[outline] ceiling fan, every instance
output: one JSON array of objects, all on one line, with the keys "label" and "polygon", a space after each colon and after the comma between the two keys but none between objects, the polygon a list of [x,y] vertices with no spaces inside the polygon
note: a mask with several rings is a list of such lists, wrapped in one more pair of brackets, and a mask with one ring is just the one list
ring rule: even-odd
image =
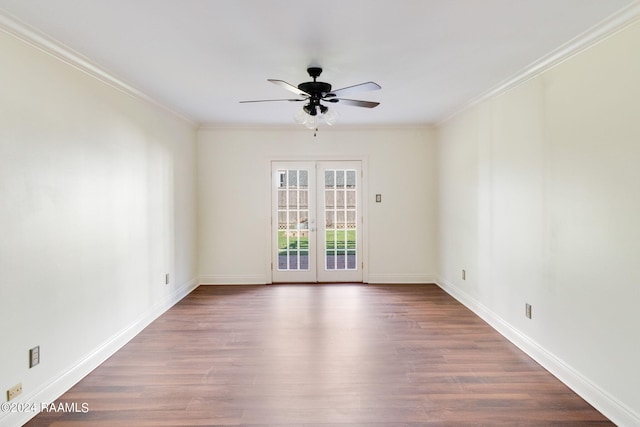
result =
[{"label": "ceiling fan", "polygon": [[309,129],[317,129],[317,126],[321,121],[331,125],[335,119],[335,115],[324,103],[338,103],[346,105],[368,108],[373,108],[379,105],[379,102],[357,100],[342,98],[341,96],[348,95],[354,93],[381,89],[381,86],[373,82],[367,82],[350,86],[335,90],[332,90],[332,85],[326,82],[316,81],[322,72],[322,68],[318,67],[310,67],[306,70],[313,81],[300,83],[297,87],[282,80],[272,79],[267,80],[296,94],[300,98],[241,101],[239,103],[273,102],[285,101],[296,102],[306,102],[302,109],[296,117],[296,121],[307,126]]}]

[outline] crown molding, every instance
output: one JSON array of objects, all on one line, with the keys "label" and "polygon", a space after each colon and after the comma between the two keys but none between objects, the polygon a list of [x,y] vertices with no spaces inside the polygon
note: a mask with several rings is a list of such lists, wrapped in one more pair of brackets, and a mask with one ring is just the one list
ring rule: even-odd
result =
[{"label": "crown molding", "polygon": [[512,89],[534,78],[578,54],[590,48],[627,28],[640,20],[640,0],[635,0],[631,4],[598,23],[526,67],[518,73],[478,96],[436,122],[436,126],[440,126],[461,113],[473,107]]},{"label": "crown molding", "polygon": [[77,69],[107,85],[135,98],[139,99],[156,107],[194,126],[199,125],[196,121],[168,107],[104,69],[86,57],[16,18],[0,8],[0,30],[21,41]]}]

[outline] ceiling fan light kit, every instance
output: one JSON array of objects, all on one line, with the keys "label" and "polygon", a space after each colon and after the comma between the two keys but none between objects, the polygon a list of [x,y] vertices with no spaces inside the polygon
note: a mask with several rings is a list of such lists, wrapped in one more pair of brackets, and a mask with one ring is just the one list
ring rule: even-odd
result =
[{"label": "ceiling fan light kit", "polygon": [[321,67],[310,67],[306,70],[313,81],[300,83],[297,87],[282,80],[269,79],[267,80],[301,97],[293,99],[281,99],[246,101],[240,101],[241,103],[272,102],[284,101],[293,102],[307,102],[293,117],[296,122],[314,130],[315,137],[319,124],[324,123],[328,125],[334,124],[338,117],[337,112],[322,103],[342,103],[346,105],[368,108],[375,108],[379,102],[364,101],[341,98],[339,96],[351,93],[381,89],[379,84],[372,82],[367,82],[332,91],[332,84],[316,81],[322,72]]},{"label": "ceiling fan light kit", "polygon": [[303,125],[310,129],[317,129],[318,125],[322,123],[326,124],[330,126],[334,124],[338,117],[337,111],[334,110],[322,105],[318,107],[320,110],[319,114],[317,109],[313,109],[305,105],[302,109],[298,110],[294,116],[294,119],[296,123]]}]

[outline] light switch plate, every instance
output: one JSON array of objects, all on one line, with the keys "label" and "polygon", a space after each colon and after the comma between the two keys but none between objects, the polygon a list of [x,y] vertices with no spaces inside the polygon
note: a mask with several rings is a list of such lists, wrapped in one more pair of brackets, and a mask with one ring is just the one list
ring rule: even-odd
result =
[{"label": "light switch plate", "polygon": [[39,364],[40,358],[40,350],[39,345],[35,347],[30,349],[29,352],[29,367],[32,368],[37,365]]}]

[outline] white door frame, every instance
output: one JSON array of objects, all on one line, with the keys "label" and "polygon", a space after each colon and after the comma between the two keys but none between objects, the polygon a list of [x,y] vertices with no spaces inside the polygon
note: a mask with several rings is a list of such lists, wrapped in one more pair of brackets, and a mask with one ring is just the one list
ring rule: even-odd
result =
[{"label": "white door frame", "polygon": [[[317,281],[322,282],[363,282],[362,260],[360,254],[362,247],[363,216],[361,212],[362,198],[362,192],[360,186],[363,181],[362,164],[358,161],[322,161],[316,163],[317,171],[317,214],[318,230],[323,232],[317,233]],[[332,265],[339,264],[340,252],[344,251],[343,268],[327,269],[325,264],[328,263],[326,240],[328,234],[325,228],[327,224],[327,210],[325,194],[332,200],[333,208],[330,216],[338,222],[332,227],[334,238],[339,236],[344,239],[345,247],[341,251],[337,245],[333,249]],[[356,238],[355,269],[344,268],[349,264],[347,242],[349,216],[354,214],[354,209],[356,214],[352,219],[355,226]],[[341,176],[344,181],[342,187],[334,186],[326,189],[325,172],[329,172],[329,178],[339,180]],[[352,190],[348,188],[348,176],[352,177],[354,186]],[[351,197],[353,204],[351,209],[347,207],[350,192],[356,198]],[[354,174],[348,174],[349,170],[358,172]],[[339,173],[346,170],[348,173]],[[344,228],[337,225],[341,223]]]},{"label": "white door frame", "polygon": [[274,218],[273,205],[274,207],[273,194],[273,167],[274,163],[285,162],[314,162],[318,163],[327,162],[359,162],[361,171],[359,192],[360,194],[360,245],[359,254],[360,258],[358,261],[362,274],[362,283],[368,283],[368,206],[369,202],[368,185],[368,156],[301,156],[284,156],[271,157],[266,160],[268,168],[268,187],[269,195],[268,199],[269,203],[266,208],[271,221],[267,221],[266,235],[267,237],[266,242],[267,256],[265,260],[265,269],[268,273],[270,280],[268,283],[274,283],[273,276],[273,272],[276,267],[274,264],[273,249],[275,244],[272,221],[278,221]]},{"label": "white door frame", "polygon": [[[270,250],[272,263],[271,281],[288,282],[313,283],[317,281],[317,239],[316,214],[317,190],[316,179],[317,175],[315,162],[309,161],[291,161],[277,162],[273,161],[271,165],[271,246]],[[306,237],[307,247],[303,247]],[[304,186],[300,185],[304,180]]]}]

